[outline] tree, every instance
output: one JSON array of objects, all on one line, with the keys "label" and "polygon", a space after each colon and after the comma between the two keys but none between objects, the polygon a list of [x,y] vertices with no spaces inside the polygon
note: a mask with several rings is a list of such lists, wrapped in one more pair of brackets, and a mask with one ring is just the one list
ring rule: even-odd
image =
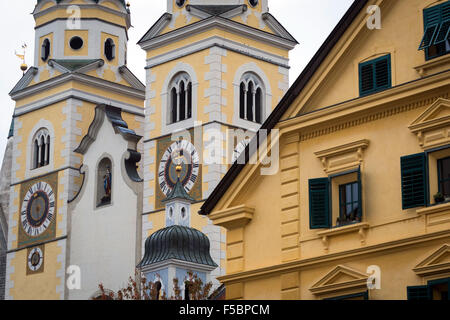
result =
[{"label": "tree", "polygon": [[[183,300],[178,278],[173,278],[173,287],[174,295],[168,298],[165,292],[161,292],[161,282],[150,282],[137,270],[135,275],[135,279],[129,277],[127,286],[121,289],[116,292],[108,291],[104,288],[103,284],[99,284],[100,293],[101,293],[97,300]],[[186,300],[207,300],[210,294],[212,287],[212,283],[203,284],[203,281],[194,272],[188,271],[188,280],[185,281],[185,292]]]}]

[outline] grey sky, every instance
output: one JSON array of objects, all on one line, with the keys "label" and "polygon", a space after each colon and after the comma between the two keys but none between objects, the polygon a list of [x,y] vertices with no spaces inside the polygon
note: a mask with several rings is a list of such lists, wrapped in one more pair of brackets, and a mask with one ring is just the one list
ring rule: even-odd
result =
[{"label": "grey sky", "polygon": [[[290,58],[291,69],[290,74],[290,80],[292,84],[351,4],[353,0],[269,0],[269,10],[277,19],[300,43],[291,53]],[[24,42],[28,44],[27,61],[28,66],[33,65],[34,31],[34,20],[31,13],[37,0],[21,0],[19,1],[0,1],[0,11],[4,13],[4,17],[0,21],[2,44],[0,55],[0,60],[3,64],[0,81],[0,163],[3,158],[4,150],[14,108],[14,103],[10,98],[8,94],[20,78],[22,74],[19,68],[21,62],[14,54],[15,50],[21,51],[21,46]],[[144,69],[145,63],[145,53],[135,44],[143,35],[166,10],[166,0],[128,0],[131,4],[132,21],[133,27],[129,32],[128,66],[144,83],[145,77]]]}]

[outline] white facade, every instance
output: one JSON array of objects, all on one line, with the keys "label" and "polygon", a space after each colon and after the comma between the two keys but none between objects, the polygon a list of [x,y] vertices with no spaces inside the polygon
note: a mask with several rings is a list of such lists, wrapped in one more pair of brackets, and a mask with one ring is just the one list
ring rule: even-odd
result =
[{"label": "white facade", "polygon": [[[138,216],[141,211],[141,202],[139,198],[139,183],[133,181],[128,177],[125,167],[125,160],[129,155],[128,149],[135,149],[132,145],[119,134],[114,129],[105,114],[104,119],[97,133],[98,138],[89,146],[87,151],[84,155],[84,163],[81,171],[85,176],[83,185],[79,195],[70,205],[71,214],[69,244],[70,249],[68,265],[80,266],[81,272],[81,290],[69,290],[69,299],[90,299],[99,289],[98,285],[102,283],[106,289],[116,291],[126,286],[128,277],[134,276],[136,263],[139,263],[141,248],[136,236],[140,229]],[[97,190],[97,183],[103,183],[97,179],[97,168],[100,161],[105,158],[111,160],[112,185],[111,204],[98,207]]]}]

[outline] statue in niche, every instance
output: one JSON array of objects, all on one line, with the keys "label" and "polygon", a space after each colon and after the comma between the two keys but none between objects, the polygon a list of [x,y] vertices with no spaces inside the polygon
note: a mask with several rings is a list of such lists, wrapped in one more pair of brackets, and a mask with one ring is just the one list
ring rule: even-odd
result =
[{"label": "statue in niche", "polygon": [[104,196],[101,200],[101,205],[110,204],[111,202],[111,198],[112,180],[112,176],[110,168],[110,166],[107,166],[106,169],[106,173],[103,178],[103,183],[105,195]]}]

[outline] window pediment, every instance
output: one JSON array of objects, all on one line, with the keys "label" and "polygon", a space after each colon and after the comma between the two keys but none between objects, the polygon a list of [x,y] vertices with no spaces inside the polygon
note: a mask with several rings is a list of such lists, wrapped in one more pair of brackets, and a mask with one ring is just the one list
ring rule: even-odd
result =
[{"label": "window pediment", "polygon": [[359,271],[343,265],[338,265],[310,288],[310,291],[314,294],[319,296],[323,295],[344,293],[350,291],[363,291],[367,290],[367,282],[369,275],[365,273]]},{"label": "window pediment", "polygon": [[426,276],[430,275],[450,272],[450,244],[446,244],[440,248],[436,251],[430,255],[420,263],[413,269],[415,273],[421,276]]},{"label": "window pediment", "polygon": [[353,169],[358,168],[361,164],[363,160],[363,152],[369,145],[369,140],[360,140],[316,152],[314,153],[321,161],[325,171],[328,175]]},{"label": "window pediment", "polygon": [[450,144],[450,100],[439,98],[409,126],[410,131],[418,136],[420,146],[424,149],[428,149],[433,147],[437,147]]}]

